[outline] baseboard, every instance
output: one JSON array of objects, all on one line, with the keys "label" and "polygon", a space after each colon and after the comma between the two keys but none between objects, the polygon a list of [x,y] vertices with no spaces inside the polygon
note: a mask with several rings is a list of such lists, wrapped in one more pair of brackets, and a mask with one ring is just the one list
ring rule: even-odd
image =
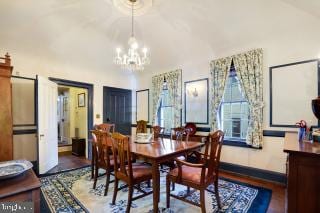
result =
[{"label": "baseboard", "polygon": [[72,151],[61,151],[63,152],[58,152],[58,156],[63,156],[72,155]]},{"label": "baseboard", "polygon": [[265,170],[249,167],[239,165],[223,162],[221,162],[220,165],[220,169],[225,171],[234,173],[242,175],[256,178],[273,182],[278,183],[282,185],[286,185],[286,174],[276,172]]}]

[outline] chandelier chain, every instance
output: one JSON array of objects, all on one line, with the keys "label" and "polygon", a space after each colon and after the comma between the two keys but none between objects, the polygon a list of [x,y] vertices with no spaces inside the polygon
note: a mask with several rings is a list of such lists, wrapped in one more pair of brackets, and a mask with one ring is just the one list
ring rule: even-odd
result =
[{"label": "chandelier chain", "polygon": [[131,7],[132,5],[132,29],[131,36],[134,37],[134,3],[132,0],[131,4],[132,2]]}]

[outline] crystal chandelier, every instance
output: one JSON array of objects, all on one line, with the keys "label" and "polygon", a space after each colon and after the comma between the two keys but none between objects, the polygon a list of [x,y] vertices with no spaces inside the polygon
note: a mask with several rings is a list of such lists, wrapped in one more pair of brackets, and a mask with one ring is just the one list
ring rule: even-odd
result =
[{"label": "crystal chandelier", "polygon": [[148,50],[146,47],[142,48],[141,52],[141,56],[138,51],[138,47],[139,47],[136,39],[134,36],[134,4],[137,0],[128,0],[131,2],[132,16],[132,23],[131,36],[128,41],[129,47],[128,52],[123,54],[122,55],[122,50],[119,48],[116,49],[116,55],[114,60],[115,64],[120,65],[122,69],[132,71],[140,71],[144,70],[144,66],[150,63],[150,60],[148,56]]}]

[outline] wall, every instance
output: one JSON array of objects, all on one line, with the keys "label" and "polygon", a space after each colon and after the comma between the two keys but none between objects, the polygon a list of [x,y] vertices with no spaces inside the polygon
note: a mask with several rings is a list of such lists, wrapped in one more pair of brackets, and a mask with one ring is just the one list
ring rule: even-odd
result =
[{"label": "wall", "polygon": [[[151,64],[140,74],[134,74],[120,71],[119,67],[113,65],[112,59],[115,47],[127,43],[130,24],[128,16],[121,13],[115,9],[109,1],[71,1],[67,3],[53,0],[43,1],[30,0],[27,5],[17,0],[0,1],[1,26],[0,39],[1,51],[11,53],[15,74],[33,78],[37,75],[66,79],[94,84],[94,114],[101,114],[100,119],[95,118],[94,123],[102,123],[102,86],[110,86],[131,89],[142,89],[151,88],[151,75],[181,68],[183,72],[182,82],[209,77],[209,64],[211,60],[243,52],[255,48],[264,48],[264,129],[278,129],[269,127],[269,94],[268,67],[281,64],[315,58],[320,55],[320,48],[319,9],[318,5],[310,7],[309,1],[303,1],[303,7],[291,0],[247,0],[239,1],[227,0],[223,1],[203,0],[200,5],[198,1],[188,0],[172,0],[155,1],[154,6],[144,15],[136,18],[135,26],[137,38],[142,40],[151,50]],[[223,150],[223,160],[239,164],[263,169],[267,168],[273,171],[284,172],[285,155],[282,153],[283,139],[264,137],[264,149],[257,150],[225,146]],[[133,93],[133,107],[135,107],[135,93]],[[135,121],[135,108],[133,108],[133,121]],[[236,156],[237,162],[230,156]]]},{"label": "wall", "polygon": [[[140,75],[138,81],[138,89],[144,89],[151,88],[151,79],[152,75],[180,68],[182,69],[182,78],[183,82],[208,77],[210,69],[209,65],[211,60],[236,54],[256,48],[263,48],[264,54],[263,68],[264,99],[264,120],[263,125],[265,130],[293,130],[285,128],[271,128],[269,125],[269,115],[270,111],[269,104],[269,67],[271,66],[317,58],[319,57],[320,47],[318,40],[320,36],[320,30],[316,27],[320,19],[294,8],[291,8],[282,12],[286,17],[280,15],[282,22],[286,21],[285,31],[273,31],[267,34],[253,37],[250,34],[256,29],[251,26],[244,28],[240,38],[240,34],[231,35],[229,41],[224,43],[223,47],[217,44],[217,48],[211,47],[213,51],[212,53],[204,48],[202,53],[182,52],[187,55],[185,59],[160,68],[155,70],[149,70],[148,74]],[[224,146],[222,152],[222,161],[276,172],[285,173],[285,169],[286,155],[283,151],[284,138],[264,137],[263,142],[264,144],[263,149],[259,150],[254,149],[228,146]],[[259,23],[267,26],[273,22],[271,18],[264,23]],[[251,39],[240,39],[247,37]],[[180,36],[176,34],[175,38]],[[286,86],[281,89],[285,90]],[[290,95],[290,91],[286,92]],[[279,7],[284,5],[279,4]],[[193,36],[192,34],[187,36]]]}]

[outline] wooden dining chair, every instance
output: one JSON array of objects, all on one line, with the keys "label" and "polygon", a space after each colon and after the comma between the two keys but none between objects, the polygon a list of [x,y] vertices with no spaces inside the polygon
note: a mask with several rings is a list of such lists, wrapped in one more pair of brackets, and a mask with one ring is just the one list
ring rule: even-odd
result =
[{"label": "wooden dining chair", "polygon": [[171,139],[179,141],[185,140],[186,141],[190,140],[189,139],[189,133],[190,133],[189,129],[187,129],[183,127],[175,127],[177,128],[172,128],[171,131]]},{"label": "wooden dining chair", "polygon": [[147,121],[143,120],[138,120],[140,121],[137,121],[136,133],[147,133]]},{"label": "wooden dining chair", "polygon": [[100,168],[105,170],[106,172],[106,184],[104,196],[106,196],[108,192],[109,184],[110,183],[114,181],[110,181],[110,174],[111,176],[113,169],[114,171],[114,156],[110,154],[110,147],[105,144],[104,145],[104,140],[111,140],[110,135],[111,134],[106,131],[98,130],[92,130],[91,132],[93,136],[93,149],[94,155],[93,159],[94,165],[94,180],[93,189],[97,188],[96,187],[97,179],[99,174],[99,170]]},{"label": "wooden dining chair", "polygon": [[[219,209],[221,209],[221,205],[219,196],[218,187],[219,168],[222,143],[223,143],[224,133],[219,130],[213,133],[210,133],[210,142],[206,143],[205,152],[203,153],[198,152],[199,161],[200,162],[196,164],[183,161],[176,159],[177,164],[177,168],[170,171],[167,175],[166,179],[167,207],[168,209],[170,206],[170,196],[175,198],[192,204],[201,207],[201,212],[204,213],[206,212],[205,207],[205,191],[209,185],[213,183],[215,191],[214,193],[218,204]],[[200,204],[184,199],[191,194],[189,190],[185,196],[181,197],[174,195],[170,193],[170,186],[171,182],[176,183],[190,187],[200,191]]]},{"label": "wooden dining chair", "polygon": [[152,129],[153,134],[155,139],[159,138],[159,137],[163,138],[164,133],[165,129],[164,127],[157,126],[153,126]]},{"label": "wooden dining chair", "polygon": [[106,131],[110,133],[114,133],[115,131],[115,124],[106,123],[102,123],[102,124],[95,125],[95,129],[102,130]]},{"label": "wooden dining chair", "polygon": [[[119,179],[127,184],[129,189],[128,192],[128,198],[126,212],[129,213],[130,211],[132,201],[146,196],[153,193],[152,191],[148,192],[143,191],[140,187],[140,183],[152,180],[152,170],[151,166],[140,163],[133,163],[131,159],[132,159],[130,150],[130,146],[129,137],[122,135],[119,133],[112,133],[112,146],[114,158],[114,171],[115,177],[114,192],[112,202],[113,205],[115,205],[116,198],[117,196],[117,192],[126,186],[119,188],[118,189],[118,185]],[[134,188],[143,193],[138,196],[133,198],[133,192]]]},{"label": "wooden dining chair", "polygon": [[[105,131],[111,133],[113,133],[115,130],[115,124],[104,123],[102,124],[98,124],[94,125],[94,130],[100,130]],[[96,140],[97,138],[93,136],[92,141],[93,141],[92,144],[92,150],[91,154],[92,152],[91,165],[91,178],[94,178],[94,170],[95,172],[94,165],[94,157],[95,153],[94,150],[95,150],[94,146],[94,142],[98,142]],[[108,153],[111,154],[113,153]],[[110,149],[109,151],[111,151]]]}]

